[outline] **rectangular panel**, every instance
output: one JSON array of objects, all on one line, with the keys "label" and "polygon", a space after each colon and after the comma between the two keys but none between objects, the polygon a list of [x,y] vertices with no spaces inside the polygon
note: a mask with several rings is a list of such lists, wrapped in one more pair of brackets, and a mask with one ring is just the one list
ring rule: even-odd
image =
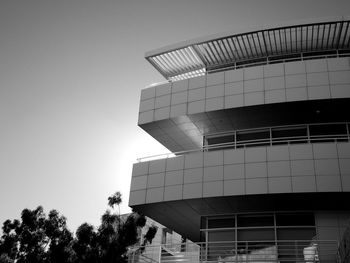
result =
[{"label": "rectangular panel", "polygon": [[281,89],[285,89],[285,79],[282,77],[272,77],[268,78],[265,78],[264,80],[264,84],[265,90],[272,90]]},{"label": "rectangular panel", "polygon": [[[231,251],[235,249],[235,243],[227,241],[233,241],[235,240],[235,231],[233,230],[229,231],[227,230],[225,231],[210,231],[208,234],[208,241],[211,242],[215,242],[210,244],[208,244],[208,260],[216,260],[220,257],[224,257],[227,255],[232,253]],[[217,241],[226,241],[221,243]]]},{"label": "rectangular panel", "polygon": [[222,196],[223,194],[223,181],[216,181],[212,182],[204,182],[203,185],[203,197],[213,197]]},{"label": "rectangular panel", "polygon": [[[274,229],[272,228],[266,228],[262,229],[256,228],[258,229],[238,229],[237,232],[237,240],[240,241],[262,241],[275,240]],[[252,243],[247,243],[250,244]]]},{"label": "rectangular panel", "polygon": [[315,226],[315,218],[313,213],[277,213],[276,216],[276,225],[279,226]]},{"label": "rectangular panel", "polygon": [[225,90],[223,83],[222,85],[219,85],[206,87],[206,98],[211,98],[220,97],[224,96]]},{"label": "rectangular panel", "polygon": [[277,239],[280,240],[304,240],[311,241],[316,235],[316,228],[314,227],[310,228],[281,228],[277,229]]},{"label": "rectangular panel", "polygon": [[217,218],[213,217],[215,218],[208,218],[208,224],[207,228],[211,228],[209,229],[216,228],[231,228],[235,227],[235,217],[223,217]]},{"label": "rectangular panel", "polygon": [[253,214],[251,215],[238,215],[237,218],[237,227],[250,227],[269,226],[274,226],[274,218],[273,214]]}]

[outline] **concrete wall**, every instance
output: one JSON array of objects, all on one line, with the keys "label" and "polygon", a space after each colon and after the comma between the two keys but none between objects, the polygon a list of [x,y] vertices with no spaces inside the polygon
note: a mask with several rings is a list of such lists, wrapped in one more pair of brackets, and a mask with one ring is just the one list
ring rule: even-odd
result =
[{"label": "concrete wall", "polygon": [[350,98],[350,66],[349,57],[339,58],[310,60],[275,64],[226,71],[161,85],[142,90],[139,114],[139,124],[143,124],[185,115],[239,107],[283,102],[335,98]]},{"label": "concrete wall", "polygon": [[167,201],[207,197],[243,195],[273,193],[330,192],[343,192],[350,191],[350,143],[327,143],[301,144],[246,148],[193,153],[177,157],[146,162],[136,163],[133,167],[129,205],[135,205]]}]

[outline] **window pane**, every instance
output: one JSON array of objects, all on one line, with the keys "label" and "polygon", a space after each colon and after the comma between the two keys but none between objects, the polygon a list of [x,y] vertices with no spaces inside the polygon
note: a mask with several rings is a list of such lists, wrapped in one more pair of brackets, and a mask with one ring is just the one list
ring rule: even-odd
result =
[{"label": "window pane", "polygon": [[237,132],[237,141],[258,140],[261,139],[268,139],[270,138],[270,134],[269,130],[258,130],[256,131],[245,131]]},{"label": "window pane", "polygon": [[208,234],[208,238],[209,242],[224,241],[234,241],[235,239],[235,234],[234,230],[222,230],[218,231],[209,231]]},{"label": "window pane", "polygon": [[345,134],[347,133],[345,124],[330,124],[328,125],[310,125],[310,135],[330,135]]},{"label": "window pane", "polygon": [[313,239],[316,234],[316,228],[280,228],[282,229],[277,229],[278,249],[279,258],[288,262],[296,262],[288,260],[295,260],[295,257],[303,259],[303,249],[309,245],[311,240]]},{"label": "window pane", "polygon": [[234,141],[234,135],[225,135],[223,136],[219,136],[215,137],[207,138],[207,141],[208,145],[220,144],[227,143],[233,143]]},{"label": "window pane", "polygon": [[315,225],[315,221],[314,216],[312,213],[300,213],[296,214],[290,213],[282,213],[280,214],[276,214],[276,225],[279,226],[313,226]]},{"label": "window pane", "polygon": [[316,231],[314,227],[312,228],[283,228],[277,229],[277,239],[280,240],[306,240],[310,241],[311,240],[315,237],[316,233]]},{"label": "window pane", "polygon": [[275,242],[275,236],[274,229],[272,228],[270,229],[241,229],[237,230],[237,238],[239,242],[237,244],[237,251],[241,254],[249,254],[253,252],[254,251],[261,251],[266,249],[272,246],[274,246]]},{"label": "window pane", "polygon": [[228,255],[231,255],[235,249],[235,243],[233,242],[235,239],[235,234],[234,230],[227,230],[223,231],[212,231],[208,232],[208,259],[211,260],[216,260],[220,257],[224,257]]},{"label": "window pane", "polygon": [[304,248],[309,246],[310,242],[311,241],[298,241],[294,240],[296,241],[278,241],[277,244],[278,253],[278,257],[280,260],[280,262],[289,263],[295,263],[297,259],[300,259],[296,262],[304,262],[304,254],[303,252]]},{"label": "window pane", "polygon": [[272,129],[272,137],[275,138],[286,138],[300,136],[307,136],[307,128],[305,127],[295,127],[291,128],[278,128]]},{"label": "window pane", "polygon": [[272,228],[270,229],[241,229],[237,230],[237,237],[238,241],[262,241],[275,240],[274,229]]},{"label": "window pane", "polygon": [[208,219],[208,228],[228,228],[235,227],[235,219],[233,218],[217,218],[215,219]]},{"label": "window pane", "polygon": [[273,226],[274,224],[274,219],[272,214],[269,214],[265,215],[238,215],[237,221],[238,219],[238,227],[248,227],[267,226]]}]

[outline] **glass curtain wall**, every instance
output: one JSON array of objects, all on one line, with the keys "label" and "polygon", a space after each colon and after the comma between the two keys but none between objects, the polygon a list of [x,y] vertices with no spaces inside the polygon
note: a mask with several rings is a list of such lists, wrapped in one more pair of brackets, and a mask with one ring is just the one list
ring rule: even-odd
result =
[{"label": "glass curtain wall", "polygon": [[252,214],[237,214],[229,216],[204,217],[202,221],[202,236],[206,244],[206,256],[207,260],[230,259],[237,259],[240,257],[247,259],[248,256],[256,255],[256,256],[264,254],[275,260],[280,259],[288,262],[288,260],[297,257],[303,258],[303,249],[311,244],[312,240],[314,240],[316,235],[315,219],[313,213],[279,213]]},{"label": "glass curtain wall", "polygon": [[349,141],[350,137],[350,124],[346,123],[326,123],[322,124],[308,124],[284,126],[273,127],[242,130],[213,134],[204,135],[203,145],[209,150],[226,149],[234,148],[251,147],[286,144],[322,142],[334,142]]}]

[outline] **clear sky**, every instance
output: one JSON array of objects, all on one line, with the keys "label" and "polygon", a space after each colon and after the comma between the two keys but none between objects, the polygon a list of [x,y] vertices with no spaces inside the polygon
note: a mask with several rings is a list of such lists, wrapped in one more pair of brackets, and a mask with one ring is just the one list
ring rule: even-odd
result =
[{"label": "clear sky", "polygon": [[53,208],[57,209],[68,218],[69,228],[74,231],[79,224],[86,222],[98,225],[101,215],[107,207],[107,197],[118,189],[124,196],[122,213],[130,211],[127,205],[132,165],[138,157],[167,152],[164,148],[137,126],[140,91],[146,85],[163,80],[161,76],[144,58],[144,52],[184,40],[227,31],[264,25],[278,25],[285,22],[315,18],[339,17],[350,14],[350,0],[330,0],[274,0],[238,1],[210,0],[116,0],[112,1],[68,0],[0,0],[0,224],[7,219],[19,218],[22,209],[43,205],[46,212]]}]

